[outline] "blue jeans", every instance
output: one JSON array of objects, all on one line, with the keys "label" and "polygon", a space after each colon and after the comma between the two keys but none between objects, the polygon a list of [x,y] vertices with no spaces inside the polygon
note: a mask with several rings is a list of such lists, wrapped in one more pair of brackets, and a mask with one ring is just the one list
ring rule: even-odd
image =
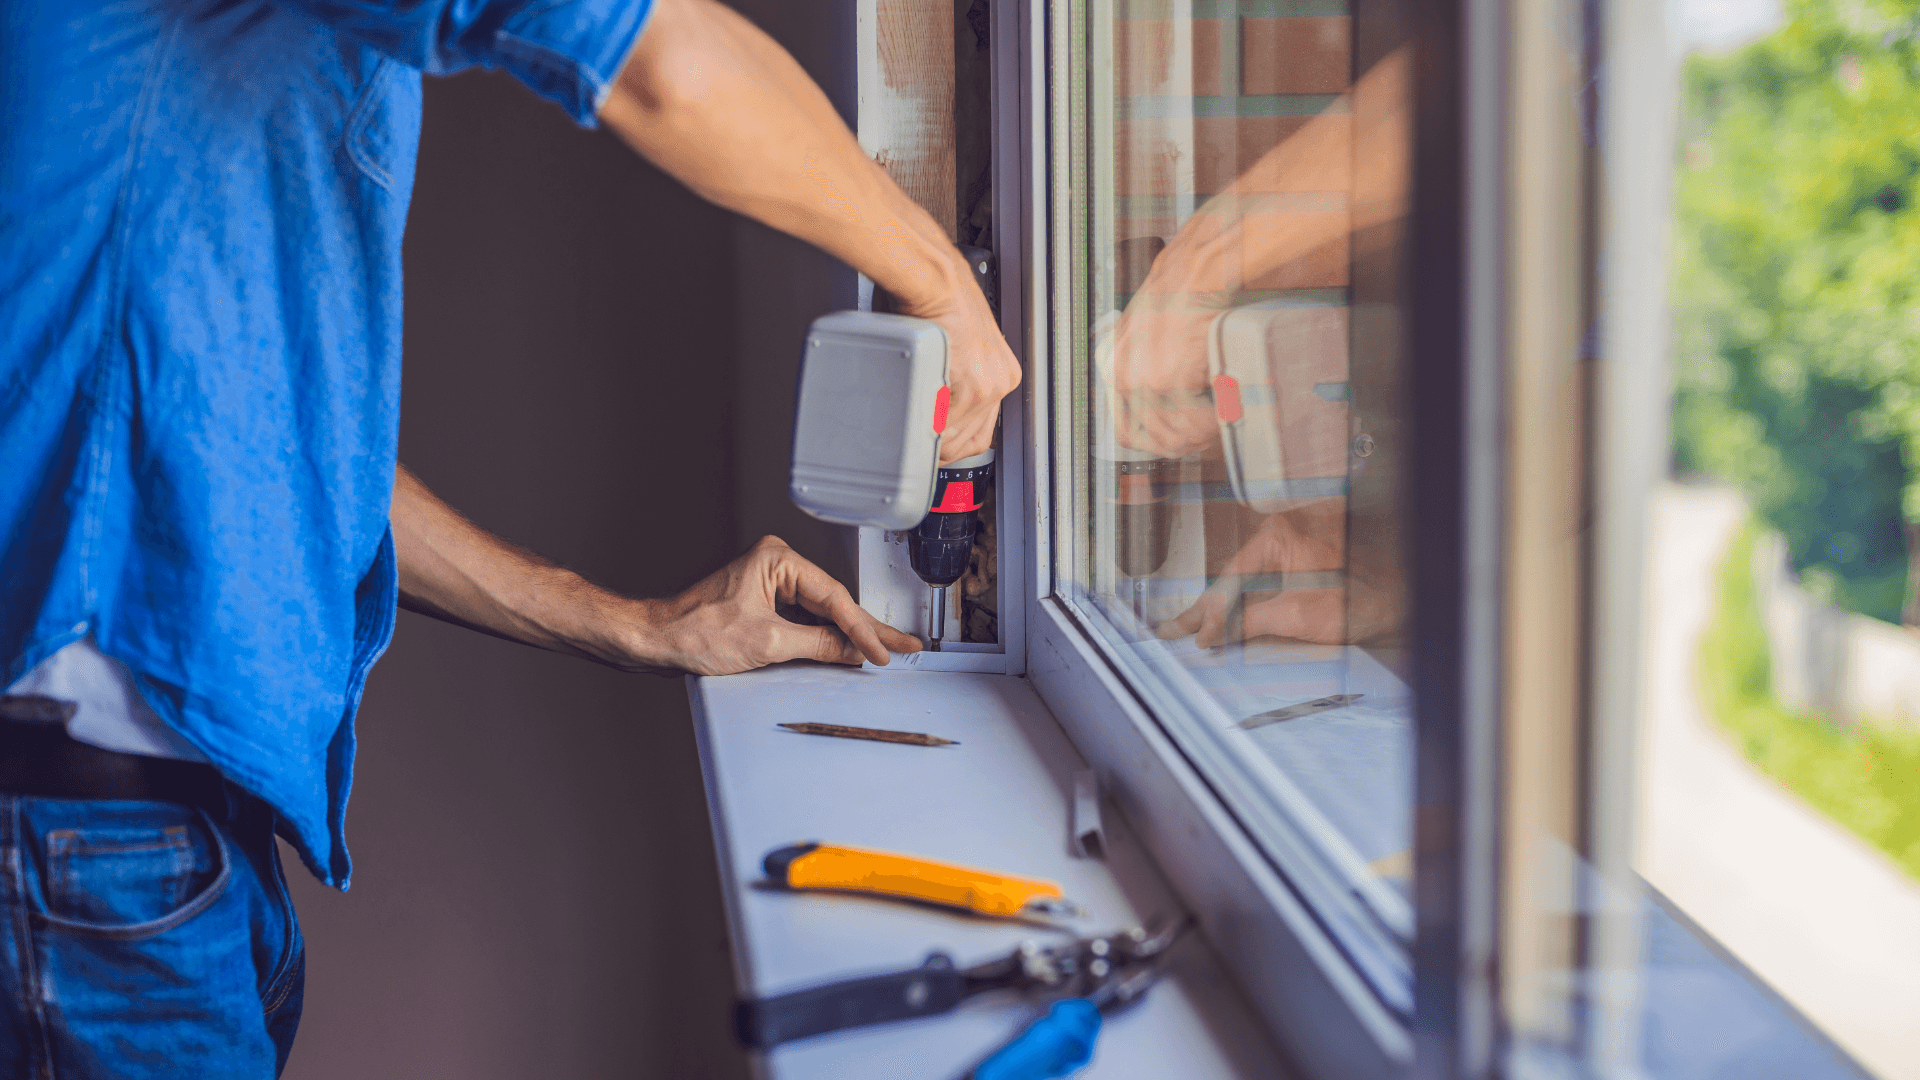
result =
[{"label": "blue jeans", "polygon": [[0,794],[0,1077],[39,1080],[267,1079],[284,1067],[303,1001],[304,949],[273,838],[273,812],[229,786],[225,814],[158,801],[57,799]]}]

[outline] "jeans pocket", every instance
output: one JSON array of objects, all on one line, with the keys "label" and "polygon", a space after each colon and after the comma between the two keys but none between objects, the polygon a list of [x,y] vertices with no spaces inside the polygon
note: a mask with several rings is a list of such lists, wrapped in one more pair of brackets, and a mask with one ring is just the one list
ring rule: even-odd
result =
[{"label": "jeans pocket", "polygon": [[220,832],[204,811],[179,807],[179,821],[93,825],[49,830],[45,837],[45,909],[40,918],[49,929],[71,933],[126,939],[149,937],[181,924],[213,903],[224,889],[231,875],[228,853]]}]

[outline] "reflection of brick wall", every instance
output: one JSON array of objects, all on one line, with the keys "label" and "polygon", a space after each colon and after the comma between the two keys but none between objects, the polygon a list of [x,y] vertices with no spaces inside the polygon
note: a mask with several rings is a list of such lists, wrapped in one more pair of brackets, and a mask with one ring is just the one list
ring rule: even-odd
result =
[{"label": "reflection of brick wall", "polygon": [[[1118,0],[1113,45],[1115,238],[1123,243],[1145,237],[1229,245],[1240,253],[1198,286],[1212,294],[1194,303],[1266,307],[1234,315],[1233,364],[1249,421],[1264,418],[1274,436],[1246,438],[1238,463],[1247,489],[1275,493],[1255,501],[1260,510],[1316,508],[1302,528],[1344,552],[1344,498],[1349,468],[1348,287],[1352,278],[1349,210],[1353,181],[1349,92],[1353,77],[1352,21],[1343,0],[1191,0],[1192,20],[1174,21],[1170,0]],[[1195,591],[1222,568],[1263,525],[1262,513],[1233,504],[1220,446],[1184,463],[1176,502],[1207,502],[1188,537],[1204,536],[1202,565],[1170,573]],[[1312,169],[1262,170],[1274,178],[1260,187],[1247,178],[1248,170],[1321,115],[1338,127],[1329,160]],[[1337,238],[1280,266],[1263,267],[1245,262],[1258,240],[1305,226]],[[1295,303],[1336,309],[1333,320],[1274,309]],[[1140,273],[1122,273],[1118,289],[1137,288]],[[1123,249],[1119,262],[1132,270],[1137,247]]]},{"label": "reflection of brick wall", "polygon": [[1241,93],[1246,95],[1337,94],[1348,90],[1351,74],[1351,46],[1350,19],[1342,17],[1242,18],[1240,26],[1241,58]]},{"label": "reflection of brick wall", "polygon": [[[1114,158],[1116,195],[1121,205],[1116,237],[1171,236],[1183,214],[1223,191],[1256,162],[1321,112],[1343,113],[1352,77],[1351,19],[1337,6],[1315,0],[1224,0],[1194,4],[1198,17],[1181,26],[1167,16],[1165,0],[1122,3],[1114,34],[1116,112]],[[1221,286],[1237,292],[1344,287],[1349,281],[1346,244],[1324,249],[1262,276],[1246,274]],[[1278,199],[1263,205],[1227,205],[1221,229],[1248,215],[1265,215],[1267,224],[1247,227],[1288,228],[1290,214],[1345,213],[1344,204],[1297,206]],[[1320,176],[1314,193],[1347,195],[1350,171],[1343,167],[1334,177]],[[1247,193],[1272,196],[1299,195],[1302,191],[1276,190]]]}]

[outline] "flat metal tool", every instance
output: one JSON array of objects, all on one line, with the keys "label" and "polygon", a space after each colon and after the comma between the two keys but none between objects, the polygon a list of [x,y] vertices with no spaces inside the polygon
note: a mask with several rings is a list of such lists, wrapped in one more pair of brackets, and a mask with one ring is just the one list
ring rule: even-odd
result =
[{"label": "flat metal tool", "polygon": [[820,723],[803,722],[799,723],[782,723],[776,726],[802,734],[817,735],[923,746],[938,746],[959,745],[958,741],[927,734],[855,727]]},{"label": "flat metal tool", "polygon": [[1185,920],[1154,932],[1139,928],[1045,947],[1029,940],[1009,955],[960,970],[946,952],[931,952],[918,968],[822,985],[768,998],[740,1001],[736,1007],[736,1031],[743,1046],[760,1050],[831,1031],[946,1013],[976,994],[1005,989],[1046,999],[1088,999],[1098,1008],[1136,998],[1149,986],[1160,958],[1191,924]]},{"label": "flat metal tool", "polygon": [[1074,1074],[1091,1060],[1096,1038],[1102,1026],[1102,1016],[1123,1010],[1140,1000],[1164,972],[1163,964],[1149,961],[1103,983],[1085,997],[1055,1000],[1047,1012],[970,1072],[965,1080],[1057,1080]]},{"label": "flat metal tool", "polygon": [[1336,694],[1291,705],[1254,715],[1239,722],[1237,726],[1249,730],[1267,725],[1349,706],[1364,698],[1365,694]]}]

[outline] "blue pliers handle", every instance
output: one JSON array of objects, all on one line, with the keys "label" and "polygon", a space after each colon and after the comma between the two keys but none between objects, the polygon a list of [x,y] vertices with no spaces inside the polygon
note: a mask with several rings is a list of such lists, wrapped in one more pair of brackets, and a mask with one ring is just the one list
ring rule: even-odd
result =
[{"label": "blue pliers handle", "polygon": [[971,1080],[1051,1080],[1069,1075],[1089,1062],[1102,1021],[1100,1009],[1094,1002],[1083,997],[1056,1001],[1046,1014],[976,1068],[971,1075]]}]

